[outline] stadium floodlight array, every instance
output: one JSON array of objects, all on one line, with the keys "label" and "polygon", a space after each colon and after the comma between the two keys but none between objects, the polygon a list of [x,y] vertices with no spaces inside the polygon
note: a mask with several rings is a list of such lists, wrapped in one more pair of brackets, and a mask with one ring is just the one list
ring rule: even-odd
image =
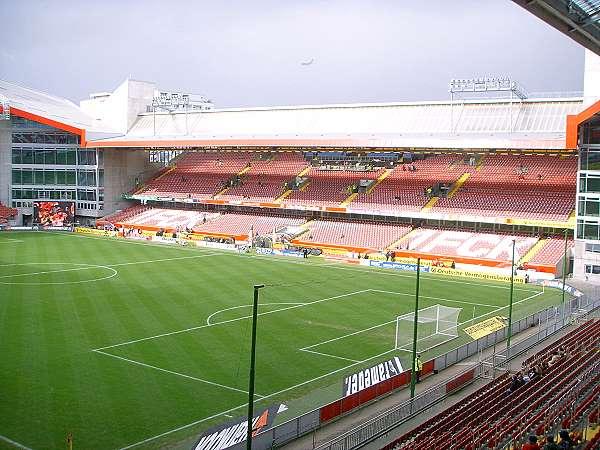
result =
[{"label": "stadium floodlight array", "polygon": [[0,96],[0,120],[10,120],[10,106],[8,100],[5,96],[1,95]]},{"label": "stadium floodlight array", "polygon": [[[437,304],[419,310],[418,315],[418,337],[417,342],[423,345],[418,345],[419,351],[424,351],[458,337],[458,319],[462,309]],[[407,350],[412,345],[412,341],[414,321],[414,312],[396,317],[395,349],[403,349]]]},{"label": "stadium floodlight array", "polygon": [[479,77],[481,78],[458,79],[452,79],[449,84],[449,91],[452,95],[456,93],[471,92],[510,92],[522,100],[526,99],[528,96],[525,90],[517,81],[513,80],[509,77]]}]

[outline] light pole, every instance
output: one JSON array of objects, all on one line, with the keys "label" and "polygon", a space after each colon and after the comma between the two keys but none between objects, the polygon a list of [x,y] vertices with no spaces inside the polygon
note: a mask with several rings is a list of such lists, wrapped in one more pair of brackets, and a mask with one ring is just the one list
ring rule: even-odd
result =
[{"label": "light pole", "polygon": [[251,351],[249,379],[248,397],[247,436],[246,446],[247,450],[252,450],[252,436],[253,426],[252,428],[253,416],[254,386],[255,380],[255,361],[256,339],[257,321],[259,293],[259,289],[264,288],[263,284],[258,285],[254,285],[253,311],[252,320]]},{"label": "light pole", "polygon": [[565,321],[565,293],[566,277],[568,265],[567,264],[568,237],[568,229],[564,229],[564,252],[563,256],[562,291],[562,300],[561,300],[563,320],[563,326]]},{"label": "light pole", "polygon": [[509,307],[508,319],[507,340],[507,352],[509,357],[512,332],[512,321],[513,299],[514,283],[515,261],[515,252],[516,240],[513,239],[513,243],[511,265],[511,279],[510,284]]},{"label": "light pole", "polygon": [[416,360],[417,350],[418,328],[419,295],[420,267],[420,258],[417,258],[416,278],[415,299],[415,310],[414,314],[413,335],[412,363],[410,392],[410,399],[414,398],[415,389],[416,385]]}]

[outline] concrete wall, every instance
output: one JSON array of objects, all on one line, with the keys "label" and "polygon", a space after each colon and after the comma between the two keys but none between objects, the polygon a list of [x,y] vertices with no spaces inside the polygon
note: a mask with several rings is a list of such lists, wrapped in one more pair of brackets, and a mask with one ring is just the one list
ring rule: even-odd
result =
[{"label": "concrete wall", "polygon": [[576,239],[574,249],[574,256],[573,279],[586,280],[596,284],[600,284],[600,274],[585,274],[585,265],[595,265],[600,266],[600,253],[586,252],[585,249],[585,241]]},{"label": "concrete wall", "polygon": [[154,92],[156,87],[154,83],[127,79],[111,93],[93,98],[80,101],[80,106],[83,111],[113,128],[120,133],[126,133],[135,121],[139,113],[146,112],[147,105],[151,105]]},{"label": "concrete wall", "polygon": [[139,150],[117,149],[104,149],[104,216],[122,208],[123,209],[131,204],[121,198],[123,193],[131,191],[135,186],[135,180],[145,181],[153,175],[161,166],[149,162],[149,156],[147,152]]}]

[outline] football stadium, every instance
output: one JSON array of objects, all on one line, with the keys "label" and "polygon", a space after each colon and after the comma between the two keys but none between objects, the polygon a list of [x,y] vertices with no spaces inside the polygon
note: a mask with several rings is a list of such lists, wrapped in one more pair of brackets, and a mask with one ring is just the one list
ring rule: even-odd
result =
[{"label": "football stadium", "polygon": [[516,1],[523,13],[535,15],[585,48],[584,92],[531,95],[514,77],[492,76],[448,80],[449,98],[430,101],[219,108],[204,96],[162,89],[156,83],[128,78],[111,92],[95,93],[78,103],[10,81],[0,82],[0,449],[307,449],[600,449],[600,2],[593,0]]}]

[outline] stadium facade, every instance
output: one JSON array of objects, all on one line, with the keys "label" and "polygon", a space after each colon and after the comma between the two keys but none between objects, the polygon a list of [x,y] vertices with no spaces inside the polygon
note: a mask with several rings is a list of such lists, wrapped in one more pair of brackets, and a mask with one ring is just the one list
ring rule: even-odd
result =
[{"label": "stadium facade", "polygon": [[[600,278],[600,191],[600,139],[598,129],[600,110],[600,61],[590,51],[586,55],[584,95],[548,96],[522,99],[514,97],[469,99],[448,101],[214,109],[205,99],[186,101],[183,109],[179,103],[156,104],[160,92],[154,83],[128,79],[111,93],[94,94],[77,105],[65,99],[0,80],[2,114],[11,120],[0,120],[0,202],[18,209],[15,225],[30,224],[35,200],[67,200],[75,202],[79,223],[93,224],[95,220],[131,204],[123,194],[135,192],[137,186],[149,179],[175,155],[184,151],[291,151],[306,152],[318,150],[376,154],[395,153],[515,154],[580,155],[577,188],[577,209],[568,221],[552,223],[533,220],[508,220],[503,217],[500,223],[557,229],[567,227],[576,230],[574,275],[579,277]],[[405,212],[398,215],[418,219],[458,223],[466,219],[458,215],[423,212]],[[467,218],[472,221],[499,223],[496,218]],[[335,208],[336,212],[353,214],[352,208]],[[163,94],[170,98],[182,99],[182,94]],[[244,207],[244,202],[234,202],[236,206]]]}]

